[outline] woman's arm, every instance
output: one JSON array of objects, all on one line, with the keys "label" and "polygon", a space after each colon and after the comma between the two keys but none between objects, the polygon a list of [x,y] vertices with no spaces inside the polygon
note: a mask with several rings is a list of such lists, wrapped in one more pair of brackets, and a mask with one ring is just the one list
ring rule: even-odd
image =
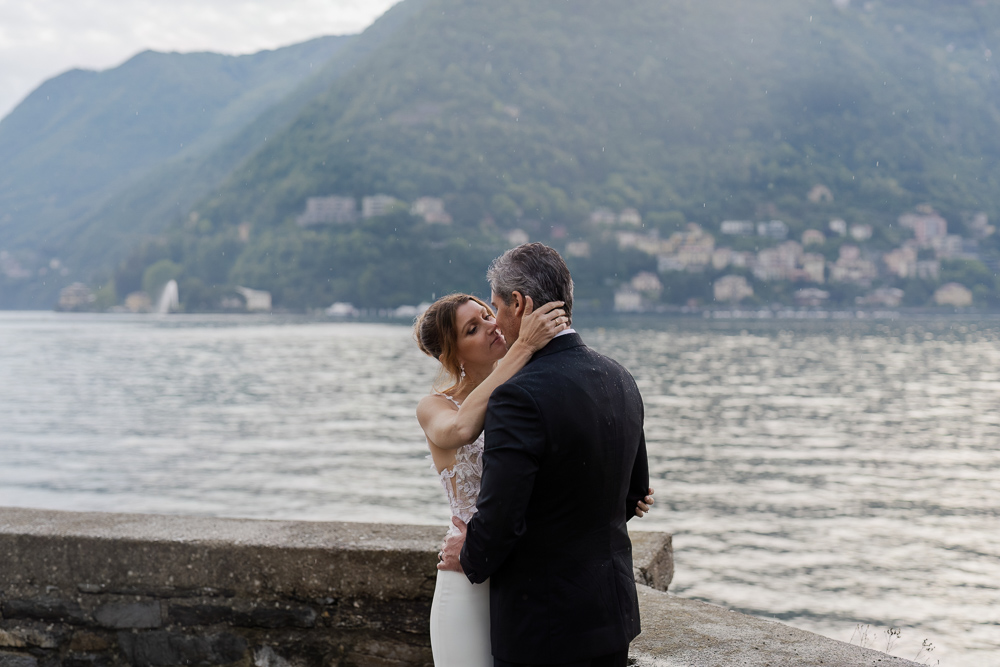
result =
[{"label": "woman's arm", "polygon": [[561,301],[550,302],[534,310],[531,298],[526,297],[526,313],[522,319],[519,337],[489,376],[465,398],[459,410],[455,411],[451,403],[441,396],[431,395],[421,400],[417,410],[418,421],[431,442],[442,449],[455,449],[473,442],[483,430],[487,404],[490,396],[495,389],[508,380],[524,366],[535,352],[542,348],[558,333],[567,327]]}]

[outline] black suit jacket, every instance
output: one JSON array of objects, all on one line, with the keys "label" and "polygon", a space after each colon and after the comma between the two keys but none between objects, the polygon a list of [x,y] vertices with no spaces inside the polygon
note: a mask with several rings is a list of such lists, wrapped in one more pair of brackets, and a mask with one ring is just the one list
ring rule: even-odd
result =
[{"label": "black suit jacket", "polygon": [[641,397],[632,377],[620,364],[589,349],[575,333],[557,337],[535,355],[523,369],[492,393],[486,414],[482,485],[475,515],[470,523],[460,562],[473,584],[490,579],[491,635],[494,658],[517,663],[560,663],[597,657],[624,650],[640,630],[630,542],[625,526],[639,500],[647,494],[648,478]]}]

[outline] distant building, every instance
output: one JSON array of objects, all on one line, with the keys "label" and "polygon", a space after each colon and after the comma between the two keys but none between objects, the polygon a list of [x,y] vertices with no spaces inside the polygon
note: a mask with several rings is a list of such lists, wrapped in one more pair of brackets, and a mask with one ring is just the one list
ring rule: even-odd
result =
[{"label": "distant building", "polygon": [[917,277],[917,261],[918,253],[916,248],[912,245],[905,245],[889,252],[883,255],[883,261],[890,273],[901,278]]},{"label": "distant building", "polygon": [[795,279],[795,271],[803,255],[802,246],[794,241],[788,241],[776,247],[762,250],[757,254],[756,262],[753,270],[754,276],[763,281]]},{"label": "distant building", "polygon": [[900,306],[905,292],[899,288],[883,287],[874,290],[864,297],[856,297],[855,301],[857,305],[866,306],[879,306],[895,308]]},{"label": "distant building", "polygon": [[645,234],[633,231],[619,231],[615,233],[619,248],[634,248],[649,255],[656,255],[660,253],[665,243],[660,239],[657,231],[654,230]]},{"label": "distant building", "polygon": [[695,223],[689,223],[685,231],[672,234],[670,238],[665,241],[659,241],[655,231],[650,234],[650,243],[645,245],[645,251],[658,256],[659,270],[700,270],[706,267],[712,262],[715,248],[715,238]]},{"label": "distant building", "polygon": [[935,304],[959,307],[966,307],[971,305],[973,300],[972,292],[967,288],[961,284],[952,282],[944,285],[937,289],[934,295]]},{"label": "distant building", "polygon": [[753,269],[756,264],[756,258],[755,254],[749,251],[744,251],[740,252],[734,251],[730,253],[729,260],[729,265],[735,267]]},{"label": "distant building", "polygon": [[408,319],[414,319],[422,312],[419,306],[407,305],[401,305],[391,311],[391,316],[395,318]]},{"label": "distant building", "polygon": [[590,216],[590,221],[592,224],[608,226],[614,225],[617,221],[617,217],[613,211],[605,207],[600,207],[593,210]]},{"label": "distant building", "polygon": [[754,234],[755,230],[755,226],[753,222],[744,220],[725,220],[720,225],[720,233],[728,235],[750,236]]},{"label": "distant building", "polygon": [[961,236],[955,235],[945,235],[945,236],[932,239],[930,245],[935,251],[938,258],[946,259],[951,258],[959,258],[963,256],[964,244],[964,240]]},{"label": "distant building", "polygon": [[310,226],[320,224],[349,224],[357,221],[357,213],[356,202],[353,197],[333,196],[326,197],[311,197],[307,199],[305,212],[298,216],[297,221],[300,226]]},{"label": "distant building", "polygon": [[853,245],[844,245],[839,248],[839,260],[850,261],[856,260],[860,258],[860,248]]},{"label": "distant building", "polygon": [[753,289],[748,283],[745,277],[736,275],[728,275],[722,277],[715,281],[713,288],[714,297],[716,301],[736,303],[748,297],[753,296]]},{"label": "distant building", "polygon": [[850,225],[850,235],[855,241],[862,242],[871,238],[873,234],[873,229],[871,225],[867,224]]},{"label": "distant building", "polygon": [[812,187],[807,196],[808,201],[812,203],[831,202],[834,200],[833,195],[829,188],[821,184],[817,184]]},{"label": "distant building", "polygon": [[979,239],[984,239],[995,233],[996,228],[989,224],[987,213],[981,212],[974,215],[971,220],[967,223],[967,227],[972,231],[974,238]]},{"label": "distant building", "polygon": [[445,210],[442,198],[428,197],[421,197],[414,202],[411,208],[411,214],[423,218],[427,223],[434,224],[451,224],[452,218]]},{"label": "distant building", "polygon": [[657,257],[657,269],[659,273],[662,273],[674,271],[683,271],[686,267],[676,255],[661,255]]},{"label": "distant building", "polygon": [[566,249],[566,255],[570,257],[589,257],[591,253],[590,243],[586,241],[574,241],[567,244]]},{"label": "distant building", "polygon": [[818,307],[824,305],[830,296],[830,292],[816,288],[805,288],[796,291],[793,295],[797,305],[804,307]]},{"label": "distant building", "polygon": [[58,310],[63,311],[76,311],[89,309],[96,300],[96,297],[89,287],[80,282],[76,282],[60,290],[58,306]]},{"label": "distant building", "polygon": [[828,226],[831,232],[838,234],[839,236],[843,236],[847,235],[847,223],[842,219],[837,218],[830,221]]},{"label": "distant building", "polygon": [[527,233],[521,229],[514,229],[507,234],[507,240],[510,246],[514,247],[528,243],[530,239]]},{"label": "distant building", "polygon": [[362,199],[362,218],[368,219],[385,215],[391,212],[400,202],[394,197],[382,194],[378,194],[373,196],[367,196]]},{"label": "distant building", "polygon": [[633,277],[630,283],[631,288],[650,299],[658,299],[662,291],[663,286],[657,275],[651,272],[641,272]]},{"label": "distant building", "polygon": [[683,245],[678,250],[676,255],[679,261],[689,270],[699,270],[705,268],[712,260],[714,252],[714,240],[710,235],[693,243]]},{"label": "distant building", "polygon": [[930,247],[935,239],[944,238],[947,234],[947,222],[930,207],[926,205],[917,207],[917,212],[901,215],[898,219],[898,223],[903,227],[912,230],[915,238],[921,247]]},{"label": "distant building", "polygon": [[133,313],[147,313],[152,311],[152,303],[148,294],[144,292],[134,292],[127,295],[124,302],[125,309]]},{"label": "distant building", "polygon": [[729,248],[724,247],[722,248],[717,248],[713,251],[712,258],[712,265],[715,270],[720,270],[729,265],[733,254],[733,251]]},{"label": "distant building", "polygon": [[638,211],[633,208],[627,208],[622,210],[618,216],[618,224],[638,227],[642,225],[642,219]]},{"label": "distant building", "polygon": [[630,287],[624,287],[615,292],[614,299],[614,310],[617,312],[638,312],[642,310],[642,296]]},{"label": "distant building", "polygon": [[779,240],[783,240],[787,237],[789,230],[787,225],[783,221],[777,220],[772,220],[767,222],[761,222],[757,223],[757,232],[758,236],[764,236]]},{"label": "distant building", "polygon": [[807,281],[821,284],[825,282],[825,272],[826,262],[823,255],[815,253],[804,253],[801,258],[802,276]]},{"label": "distant building", "polygon": [[860,285],[869,285],[878,275],[877,268],[873,262],[861,258],[859,247],[851,245],[845,245],[840,247],[840,257],[830,268],[830,281],[852,283]]},{"label": "distant building", "polygon": [[324,311],[327,315],[335,317],[357,317],[360,313],[351,303],[343,302],[335,302]]},{"label": "distant building", "polygon": [[826,242],[826,238],[822,231],[814,229],[807,229],[802,236],[802,245],[818,245]]},{"label": "distant building", "polygon": [[235,290],[244,298],[246,310],[251,311],[270,311],[272,308],[272,300],[271,293],[267,291],[257,290],[244,287],[236,287]]}]

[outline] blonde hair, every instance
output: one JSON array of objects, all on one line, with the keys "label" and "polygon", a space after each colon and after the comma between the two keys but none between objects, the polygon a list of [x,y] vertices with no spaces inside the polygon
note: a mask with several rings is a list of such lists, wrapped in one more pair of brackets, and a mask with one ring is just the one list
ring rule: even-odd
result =
[{"label": "blonde hair", "polygon": [[441,392],[450,395],[456,392],[462,383],[460,363],[458,359],[458,334],[457,311],[463,305],[471,301],[475,302],[492,313],[492,309],[485,303],[473,295],[457,293],[440,298],[418,317],[414,326],[414,337],[421,351],[440,362],[442,366],[442,372],[452,380],[453,385]]}]

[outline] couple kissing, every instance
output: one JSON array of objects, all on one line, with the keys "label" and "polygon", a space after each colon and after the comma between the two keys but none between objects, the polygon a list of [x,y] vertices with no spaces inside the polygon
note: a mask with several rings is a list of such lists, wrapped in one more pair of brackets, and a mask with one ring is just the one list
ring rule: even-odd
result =
[{"label": "couple kissing", "polygon": [[625,667],[630,641],[641,632],[627,521],[648,511],[653,500],[649,486],[641,397],[632,376],[620,364],[589,349],[572,327],[573,282],[561,255],[541,243],[514,247],[492,262],[488,271],[492,308],[472,295],[454,294],[439,299],[417,321],[414,334],[422,351],[439,361],[452,386],[422,398],[416,414],[428,441],[433,468],[444,486],[454,519],[441,551],[430,622],[432,650],[436,667],[547,665],[566,667]]}]

